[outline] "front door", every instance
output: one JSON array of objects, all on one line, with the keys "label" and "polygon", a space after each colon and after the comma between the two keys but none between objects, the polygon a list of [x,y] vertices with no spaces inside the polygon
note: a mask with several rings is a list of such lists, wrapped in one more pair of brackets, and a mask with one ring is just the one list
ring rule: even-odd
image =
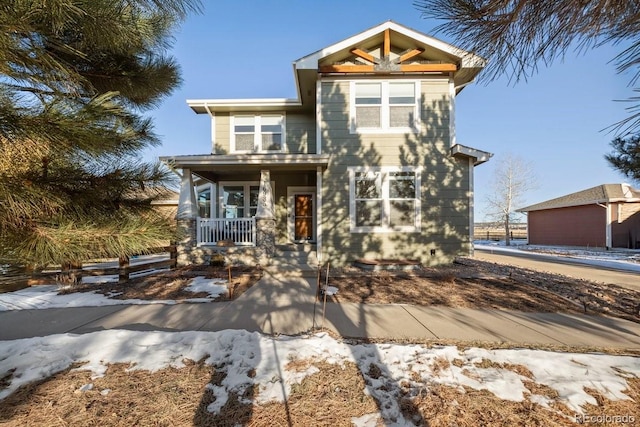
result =
[{"label": "front door", "polygon": [[313,240],[313,194],[296,194],[294,197],[295,215],[294,222],[294,240],[299,242],[304,241],[309,241]]},{"label": "front door", "polygon": [[289,196],[289,230],[290,238],[293,242],[302,243],[315,241],[315,191],[305,190],[298,188],[294,190],[290,187]]}]

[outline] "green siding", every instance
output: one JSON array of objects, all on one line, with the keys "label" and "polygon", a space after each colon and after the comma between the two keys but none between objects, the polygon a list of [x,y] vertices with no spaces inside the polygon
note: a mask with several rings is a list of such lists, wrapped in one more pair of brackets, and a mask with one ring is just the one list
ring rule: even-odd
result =
[{"label": "green siding", "polygon": [[316,154],[316,122],[314,114],[300,114],[286,113],[286,138],[287,152],[291,153]]},{"label": "green siding", "polygon": [[[286,152],[291,153],[312,154],[316,153],[316,131],[315,116],[312,114],[287,113],[285,119],[285,136]],[[230,113],[216,113],[215,118],[215,154],[230,154],[230,140],[232,135],[231,124],[231,117]],[[244,112],[241,114],[253,114]],[[254,114],[261,114],[257,112]]]},{"label": "green siding", "polygon": [[228,154],[230,151],[230,117],[229,113],[216,113],[215,118],[215,129],[214,133],[215,137],[215,154]]},{"label": "green siding", "polygon": [[[423,126],[417,133],[403,134],[351,134],[349,128],[349,81],[326,81],[322,83],[321,115],[322,119],[322,152],[332,156],[330,165],[324,176],[322,223],[324,253],[333,264],[345,264],[361,257],[376,258],[404,258],[419,259],[425,266],[451,261],[455,256],[469,254],[469,194],[469,162],[452,158],[449,151],[450,143],[449,121],[450,117],[449,82],[443,79],[422,81],[421,112]],[[349,166],[422,166],[421,199],[421,232],[350,233],[348,174]],[[435,255],[431,255],[431,250],[435,250]]]}]

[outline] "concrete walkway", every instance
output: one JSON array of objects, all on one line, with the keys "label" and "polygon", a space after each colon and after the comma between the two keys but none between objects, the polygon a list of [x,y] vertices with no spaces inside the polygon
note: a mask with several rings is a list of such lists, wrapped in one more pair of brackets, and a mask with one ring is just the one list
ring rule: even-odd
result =
[{"label": "concrete walkway", "polygon": [[400,304],[389,305],[346,303],[327,303],[325,317],[322,312],[322,303],[315,300],[315,276],[267,274],[255,285],[233,302],[165,305],[129,305],[0,312],[0,341],[63,333],[85,333],[109,329],[177,331],[216,331],[226,329],[243,329],[271,334],[296,334],[308,332],[322,324],[325,328],[345,337],[364,338],[396,338],[509,343],[519,345],[561,345],[585,347],[605,347],[640,350],[640,324],[610,317],[550,313],[527,313],[510,311],[459,309],[436,306],[425,307]]}]

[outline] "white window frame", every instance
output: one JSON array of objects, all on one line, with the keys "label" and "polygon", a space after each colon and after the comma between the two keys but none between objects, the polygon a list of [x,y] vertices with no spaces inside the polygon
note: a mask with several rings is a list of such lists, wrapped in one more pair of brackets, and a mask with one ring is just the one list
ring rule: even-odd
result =
[{"label": "white window frame", "polygon": [[[401,232],[420,232],[421,228],[421,183],[422,167],[417,167],[405,166],[401,167],[391,166],[386,166],[382,167],[348,167],[349,181],[349,195],[350,229],[350,233],[378,233]],[[381,222],[381,226],[356,226],[356,172],[367,172],[380,173],[381,200],[382,204]],[[406,200],[415,200],[414,225],[397,226],[393,227],[390,225],[391,203],[389,188],[389,174],[395,172],[412,172],[415,176],[415,198]]]},{"label": "white window frame", "polygon": [[[218,218],[225,218],[225,212],[226,206],[224,202],[224,186],[243,186],[244,198],[244,207],[245,213],[250,213],[250,187],[260,187],[260,181],[220,181],[217,187],[218,201],[217,199],[218,214]],[[272,191],[275,195],[275,181],[270,181]],[[246,215],[242,218],[252,217]]]},{"label": "white window frame", "polygon": [[259,187],[260,183],[259,181],[222,181],[217,185],[219,186],[218,190],[219,198],[218,204],[219,212],[219,218],[225,218],[225,211],[227,207],[224,201],[224,187],[226,186],[243,187],[244,200],[244,204],[243,208],[245,213],[245,216],[237,218],[250,218],[250,187]]},{"label": "white window frame", "polygon": [[[383,133],[402,134],[419,132],[421,124],[421,81],[413,79],[395,79],[391,80],[356,80],[350,81],[350,107],[349,111],[350,117],[350,134]],[[373,84],[371,83],[381,84],[381,127],[357,127],[356,122],[356,86],[359,84]],[[390,83],[414,83],[414,97],[415,101],[414,108],[414,117],[413,126],[401,127],[390,127],[390,116],[389,87]]]},{"label": "white window frame", "polygon": [[[259,115],[253,114],[235,114],[230,117],[230,153],[281,153],[286,151],[286,116],[282,113],[275,113],[273,114],[263,114]],[[281,121],[281,145],[280,150],[265,150],[262,146],[262,135],[271,133],[269,132],[261,132],[262,117],[279,117]],[[236,150],[236,134],[235,129],[237,117],[253,117],[254,125],[254,142],[252,150]]]},{"label": "white window frame", "polygon": [[204,191],[209,190],[210,191],[209,210],[210,218],[215,218],[217,210],[216,203],[217,199],[216,192],[217,188],[214,183],[207,183],[199,185],[195,188],[196,197],[196,201],[198,205],[198,217],[205,218],[200,216],[200,203],[199,194]]}]

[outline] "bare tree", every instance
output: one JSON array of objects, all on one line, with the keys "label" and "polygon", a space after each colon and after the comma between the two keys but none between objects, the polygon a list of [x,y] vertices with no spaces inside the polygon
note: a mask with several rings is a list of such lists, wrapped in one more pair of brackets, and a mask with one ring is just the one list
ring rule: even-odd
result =
[{"label": "bare tree", "polygon": [[515,210],[523,201],[523,197],[527,191],[537,188],[537,178],[531,163],[517,156],[511,154],[507,154],[498,162],[493,174],[491,186],[491,191],[486,200],[489,208],[488,216],[505,229],[505,242],[508,247],[511,243],[510,228],[517,214]]},{"label": "bare tree", "polygon": [[526,78],[536,72],[539,63],[549,64],[574,49],[581,51],[606,43],[622,46],[620,53],[614,59],[619,72],[632,72],[630,85],[635,86],[629,100],[631,105],[628,109],[630,116],[613,126],[619,134],[633,133],[640,128],[640,89],[637,85],[640,81],[640,2],[636,0],[476,0],[415,0],[414,4],[424,17],[447,21],[434,29],[451,37],[456,45],[489,59],[488,67],[483,71],[483,78],[490,80],[505,74],[514,79]]}]

